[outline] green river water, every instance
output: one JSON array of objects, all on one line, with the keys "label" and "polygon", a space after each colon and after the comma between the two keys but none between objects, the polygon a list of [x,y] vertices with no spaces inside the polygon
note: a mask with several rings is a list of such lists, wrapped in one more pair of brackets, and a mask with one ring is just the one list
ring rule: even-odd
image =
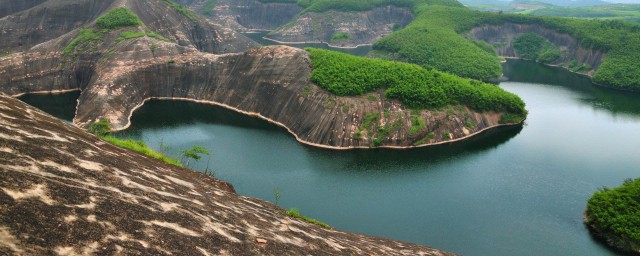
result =
[{"label": "green river water", "polygon": [[[339,229],[423,244],[463,255],[617,255],[592,238],[582,222],[582,215],[588,198],[600,187],[620,185],[624,179],[640,177],[638,149],[640,142],[640,95],[632,94],[596,87],[587,78],[558,69],[523,61],[510,61],[504,64],[504,74],[511,79],[498,85],[522,97],[530,113],[524,126],[497,129],[460,143],[410,150],[368,150],[334,151],[309,147],[299,143],[283,129],[260,120],[217,107],[186,102],[151,101],[133,115],[131,128],[117,135],[142,140],[158,150],[161,142],[170,148],[167,154],[177,156],[178,151],[197,144],[204,146],[214,153],[209,160],[217,178],[233,183],[239,194],[274,201],[273,189],[281,190],[280,207],[299,208],[302,214],[318,219]],[[78,92],[56,96],[38,95],[25,96],[20,98],[68,120],[72,115]],[[207,162],[206,157],[193,167],[203,170]]]}]

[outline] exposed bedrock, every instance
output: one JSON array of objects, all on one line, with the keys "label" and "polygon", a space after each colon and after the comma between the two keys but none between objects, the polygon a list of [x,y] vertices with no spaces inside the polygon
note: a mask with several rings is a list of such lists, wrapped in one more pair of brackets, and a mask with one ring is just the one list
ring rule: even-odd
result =
[{"label": "exposed bedrock", "polygon": [[242,30],[273,30],[291,21],[303,8],[295,3],[265,3],[255,0],[219,0],[215,10],[211,15],[215,20],[232,27],[237,27]]},{"label": "exposed bedrock", "polygon": [[425,255],[438,256],[451,254],[423,246],[329,229],[284,215],[283,210],[265,201],[237,195],[230,184],[200,173],[177,167],[135,152],[114,146],[23,103],[0,94],[0,254],[5,255]]},{"label": "exposed bedrock", "polygon": [[[318,146],[342,148],[371,146],[376,139],[380,141],[380,146],[408,146],[444,142],[465,137],[478,131],[498,125],[500,114],[492,113],[477,113],[461,106],[439,111],[424,111],[414,114],[397,102],[383,100],[382,93],[359,97],[337,97],[318,87],[310,82],[311,61],[306,51],[291,47],[279,46],[264,47],[237,54],[217,55],[194,52],[185,52],[177,56],[151,57],[143,42],[131,43],[131,51],[121,51],[138,57],[124,60],[116,55],[112,57],[118,61],[99,64],[91,85],[82,92],[74,121],[78,125],[84,127],[106,116],[116,129],[126,128],[133,111],[150,98],[185,99],[220,105],[263,118],[285,127],[301,141]],[[396,125],[383,138],[377,128],[363,127],[365,116],[375,112],[380,123],[377,127]],[[426,126],[417,134],[409,134],[409,128],[412,124],[412,115],[417,115],[426,120]],[[473,128],[465,126],[468,122],[474,123]]]},{"label": "exposed bedrock", "polygon": [[79,27],[90,27],[93,21],[112,8],[124,6],[134,11],[140,18],[147,28],[168,38],[183,46],[194,47],[202,51],[214,53],[241,52],[260,45],[231,29],[219,26],[204,18],[190,19],[161,0],[147,0],[143,1],[131,0],[104,0],[100,1],[88,0],[47,0],[47,1],[21,12],[15,13],[0,19],[0,34],[3,40],[0,40],[0,53],[7,52],[20,52],[70,33],[77,35]]},{"label": "exposed bedrock", "polygon": [[[13,95],[31,92],[54,91],[73,89],[82,90],[74,120],[75,124],[84,127],[103,118],[108,118],[115,129],[127,128],[132,112],[147,100],[154,98],[191,100],[220,105],[273,122],[285,127],[302,142],[316,146],[346,149],[356,147],[384,146],[389,147],[407,147],[450,142],[456,140],[466,138],[486,129],[499,126],[500,113],[478,113],[463,106],[453,106],[447,109],[414,111],[406,108],[396,101],[384,99],[382,91],[359,97],[337,97],[310,82],[311,61],[306,51],[286,46],[263,47],[243,53],[217,55],[202,53],[192,48],[187,48],[148,38],[141,38],[120,43],[114,54],[106,58],[90,53],[79,55],[77,61],[62,65],[58,64],[61,54],[36,52],[15,54],[0,60],[0,91]],[[424,120],[422,125],[416,123],[417,118]],[[370,123],[365,127],[367,114]]]},{"label": "exposed bedrock", "polygon": [[46,1],[47,0],[22,0],[18,1],[14,0],[0,0],[0,18],[7,16],[7,15],[15,13],[20,11],[25,10],[42,3]]},{"label": "exposed bedrock", "polygon": [[[386,35],[392,33],[394,29],[399,29],[404,27],[412,21],[413,17],[411,10],[407,8],[402,8],[393,6],[377,7],[373,10],[362,12],[349,12],[329,11],[321,13],[317,13],[309,12],[297,17],[293,22],[283,26],[266,36],[266,38],[284,42],[321,42],[340,47],[352,47],[363,44],[371,44]],[[333,37],[342,32],[348,34],[347,38]]]},{"label": "exposed bedrock", "polygon": [[533,25],[509,23],[505,23],[500,25],[486,25],[474,28],[468,34],[473,38],[486,41],[494,45],[499,55],[506,57],[519,57],[513,48],[512,41],[520,35],[527,33],[535,33],[543,37],[561,49],[569,53],[551,64],[567,67],[570,61],[575,60],[581,64],[585,64],[593,68],[588,74],[592,75],[602,63],[606,56],[605,52],[580,46],[577,40],[568,34],[564,33],[560,33],[554,30],[538,25]]}]

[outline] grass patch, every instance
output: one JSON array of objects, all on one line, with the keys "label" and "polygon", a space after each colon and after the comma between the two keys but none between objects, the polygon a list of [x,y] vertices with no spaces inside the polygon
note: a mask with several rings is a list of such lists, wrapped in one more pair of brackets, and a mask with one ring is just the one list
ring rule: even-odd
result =
[{"label": "grass patch", "polygon": [[163,0],[166,4],[180,13],[192,21],[196,21],[197,19],[197,15],[190,10],[185,7],[180,5],[176,3],[171,0]]},{"label": "grass patch", "polygon": [[167,42],[171,42],[171,40],[163,36],[152,31],[146,31],[146,35],[149,37],[157,39],[163,41]]},{"label": "grass patch", "polygon": [[332,41],[346,41],[350,39],[351,39],[351,35],[349,33],[345,32],[337,32],[339,33],[335,33],[331,38]]},{"label": "grass patch", "polygon": [[130,39],[138,38],[146,36],[145,32],[137,30],[128,30],[126,31],[122,31],[116,41],[119,42]]},{"label": "grass patch", "polygon": [[124,140],[120,139],[110,136],[103,136],[102,139],[115,145],[133,150],[140,153],[144,154],[153,158],[158,159],[166,163],[182,167],[181,163],[177,160],[166,156],[160,153],[149,148],[144,142],[128,139]]},{"label": "grass patch", "polygon": [[374,124],[376,126],[379,120],[379,112],[372,112],[366,115],[365,116],[362,125],[360,126],[360,130],[370,130]]},{"label": "grass patch", "polygon": [[298,209],[292,208],[285,212],[286,215],[292,217],[303,220],[303,221],[321,226],[325,228],[332,229],[332,227],[327,224],[317,220],[304,216],[300,214]]},{"label": "grass patch", "polygon": [[78,36],[65,48],[63,52],[64,56],[66,56],[76,49],[76,47],[87,44],[88,43],[94,41],[100,41],[104,40],[104,35],[99,32],[97,32],[92,29],[86,28],[81,30]]},{"label": "grass patch", "polygon": [[130,149],[165,162],[166,163],[181,167],[181,163],[177,160],[166,156],[160,153],[149,148],[144,142],[127,139],[125,140],[109,136],[110,130],[111,132],[111,127],[107,119],[101,119],[103,120],[94,123],[89,127],[87,131],[112,144],[122,147]]},{"label": "grass patch", "polygon": [[111,10],[107,13],[96,20],[96,25],[101,28],[109,30],[114,29],[130,26],[139,26],[143,24],[135,13],[128,9],[123,7],[119,7]]}]

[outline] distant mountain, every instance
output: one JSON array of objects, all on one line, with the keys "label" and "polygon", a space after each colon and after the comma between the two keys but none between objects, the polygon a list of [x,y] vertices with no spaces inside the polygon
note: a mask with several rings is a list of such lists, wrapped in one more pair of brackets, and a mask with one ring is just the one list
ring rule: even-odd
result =
[{"label": "distant mountain", "polygon": [[513,4],[541,4],[558,6],[569,7],[576,7],[591,6],[606,5],[612,3],[640,3],[640,0],[611,0],[607,1],[599,0],[533,0],[517,0],[513,1],[505,0],[460,0],[461,3],[467,6],[509,6]]}]

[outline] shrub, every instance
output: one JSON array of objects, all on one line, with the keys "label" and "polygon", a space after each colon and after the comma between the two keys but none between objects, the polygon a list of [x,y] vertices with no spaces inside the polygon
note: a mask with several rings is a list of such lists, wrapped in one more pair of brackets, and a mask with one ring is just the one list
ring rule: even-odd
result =
[{"label": "shrub", "polygon": [[120,7],[111,10],[106,14],[100,17],[96,21],[96,25],[103,29],[116,29],[121,27],[134,26],[139,26],[143,24],[139,19],[137,15],[130,10],[124,7]]},{"label": "shrub", "polygon": [[585,218],[586,223],[594,228],[608,240],[614,242],[619,249],[640,251],[640,179],[628,180],[621,186],[613,189],[603,188],[598,191],[588,200]]},{"label": "shrub", "polygon": [[333,41],[345,41],[350,39],[351,37],[352,36],[348,33],[344,32],[338,32],[333,35],[331,39]]},{"label": "shrub", "polygon": [[[379,89],[385,89],[385,97],[399,100],[409,107],[420,108],[437,108],[449,105],[463,104],[478,111],[489,111],[508,112],[516,114],[525,114],[524,102],[517,96],[503,90],[497,86],[468,79],[461,78],[434,70],[428,70],[412,64],[358,57],[331,51],[308,48],[313,64],[313,72],[310,80],[330,92],[340,96],[348,96],[361,95]],[[368,129],[369,125],[366,118],[362,128]]]},{"label": "shrub", "polygon": [[107,119],[103,119],[98,122],[91,124],[87,131],[99,137],[103,137],[107,135],[111,132],[111,127],[109,122]]}]

